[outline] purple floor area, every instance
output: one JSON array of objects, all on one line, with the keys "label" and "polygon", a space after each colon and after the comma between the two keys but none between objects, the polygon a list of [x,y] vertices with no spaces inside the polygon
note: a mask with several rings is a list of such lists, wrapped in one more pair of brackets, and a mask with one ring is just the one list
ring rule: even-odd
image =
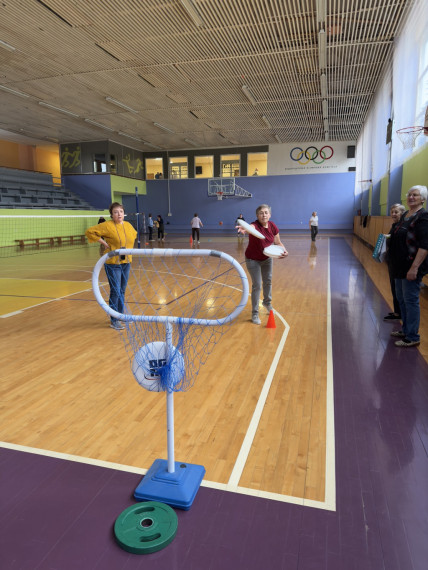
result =
[{"label": "purple floor area", "polygon": [[177,510],[179,531],[172,543],[158,553],[143,555],[129,554],[118,547],[113,536],[113,525],[117,515],[134,502],[132,494],[140,479],[138,475],[6,449],[0,449],[0,545],[2,568],[25,570],[112,570],[146,568],[153,570],[354,570],[426,570],[428,562],[428,366],[417,349],[397,349],[390,335],[395,325],[381,321],[388,307],[343,238],[331,239],[331,275],[336,450],[337,511],[332,512],[235,494],[201,487],[189,512]]}]

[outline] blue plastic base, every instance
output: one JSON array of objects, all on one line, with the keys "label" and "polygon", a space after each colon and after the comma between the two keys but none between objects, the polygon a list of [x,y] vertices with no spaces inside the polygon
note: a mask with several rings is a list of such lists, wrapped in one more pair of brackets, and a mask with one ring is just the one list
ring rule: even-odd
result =
[{"label": "blue plastic base", "polygon": [[156,459],[134,492],[135,499],[139,501],[157,501],[184,510],[189,510],[192,504],[205,474],[205,467],[198,465],[175,462],[175,469],[174,473],[168,473],[168,464],[166,460]]}]

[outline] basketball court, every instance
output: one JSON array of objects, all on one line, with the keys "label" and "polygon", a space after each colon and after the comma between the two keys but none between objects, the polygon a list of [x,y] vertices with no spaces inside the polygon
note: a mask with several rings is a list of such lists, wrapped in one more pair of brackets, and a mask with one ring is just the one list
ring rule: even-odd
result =
[{"label": "basketball court", "polygon": [[[267,312],[260,327],[252,324],[250,302],[217,343],[188,391],[175,394],[175,459],[205,466],[206,473],[190,511],[178,511],[178,533],[169,547],[143,559],[120,550],[111,534],[114,520],[133,500],[134,489],[155,459],[167,457],[165,394],[145,391],[136,382],[119,332],[109,328],[107,316],[94,299],[90,279],[99,248],[79,248],[4,259],[0,283],[4,386],[1,428],[4,500],[9,514],[2,522],[4,549],[9,566],[18,559],[20,568],[99,568],[142,567],[149,562],[158,568],[263,568],[268,560],[273,568],[295,568],[303,558],[342,569],[354,560],[354,568],[420,568],[427,555],[425,542],[416,538],[427,527],[421,518],[426,497],[424,473],[411,467],[427,454],[423,444],[428,418],[428,367],[422,350],[397,350],[390,339],[391,324],[381,321],[389,307],[382,295],[387,278],[370,258],[370,252],[355,237],[323,236],[313,245],[308,237],[281,234],[290,255],[284,260],[274,260],[273,293],[275,328],[267,328]],[[200,247],[225,251],[244,265],[245,240],[225,234],[202,234]],[[188,248],[187,236],[168,236],[164,247]],[[397,476],[409,495],[404,497],[394,492]],[[18,538],[27,535],[28,525],[32,530],[23,550],[18,549]],[[400,525],[406,527],[408,543],[404,545]],[[422,311],[428,310],[425,291],[421,297]],[[415,535],[414,520],[421,523]],[[44,531],[37,522],[42,515]]]}]

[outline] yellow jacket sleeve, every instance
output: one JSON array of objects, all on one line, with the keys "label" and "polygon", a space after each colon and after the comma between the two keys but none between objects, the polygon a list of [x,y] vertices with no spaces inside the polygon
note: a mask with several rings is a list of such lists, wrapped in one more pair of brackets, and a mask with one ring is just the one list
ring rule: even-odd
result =
[{"label": "yellow jacket sleeve", "polygon": [[[97,242],[101,237],[107,242],[110,247],[110,251],[122,248],[133,249],[137,233],[133,226],[128,222],[123,222],[123,224],[116,224],[112,221],[107,221],[91,227],[86,230],[85,234],[90,243]],[[118,259],[115,255],[114,257],[108,258],[106,264],[128,263],[132,261],[132,256],[126,256],[125,260]]]}]

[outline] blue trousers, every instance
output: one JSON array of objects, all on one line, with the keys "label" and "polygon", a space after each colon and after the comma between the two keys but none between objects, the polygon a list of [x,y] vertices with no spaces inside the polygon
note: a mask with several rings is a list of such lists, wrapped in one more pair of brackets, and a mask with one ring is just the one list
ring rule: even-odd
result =
[{"label": "blue trousers", "polygon": [[[130,269],[130,263],[126,263],[122,264],[105,264],[104,266],[110,288],[109,307],[120,313],[123,313],[125,301],[125,293],[128,281]],[[111,322],[114,323],[118,320],[111,316]]]},{"label": "blue trousers", "polygon": [[395,289],[396,295],[401,311],[401,317],[403,325],[402,329],[405,335],[405,338],[411,341],[419,341],[420,339],[419,331],[420,317],[420,312],[419,297],[422,278],[418,278],[412,282],[406,279],[395,279]]}]

